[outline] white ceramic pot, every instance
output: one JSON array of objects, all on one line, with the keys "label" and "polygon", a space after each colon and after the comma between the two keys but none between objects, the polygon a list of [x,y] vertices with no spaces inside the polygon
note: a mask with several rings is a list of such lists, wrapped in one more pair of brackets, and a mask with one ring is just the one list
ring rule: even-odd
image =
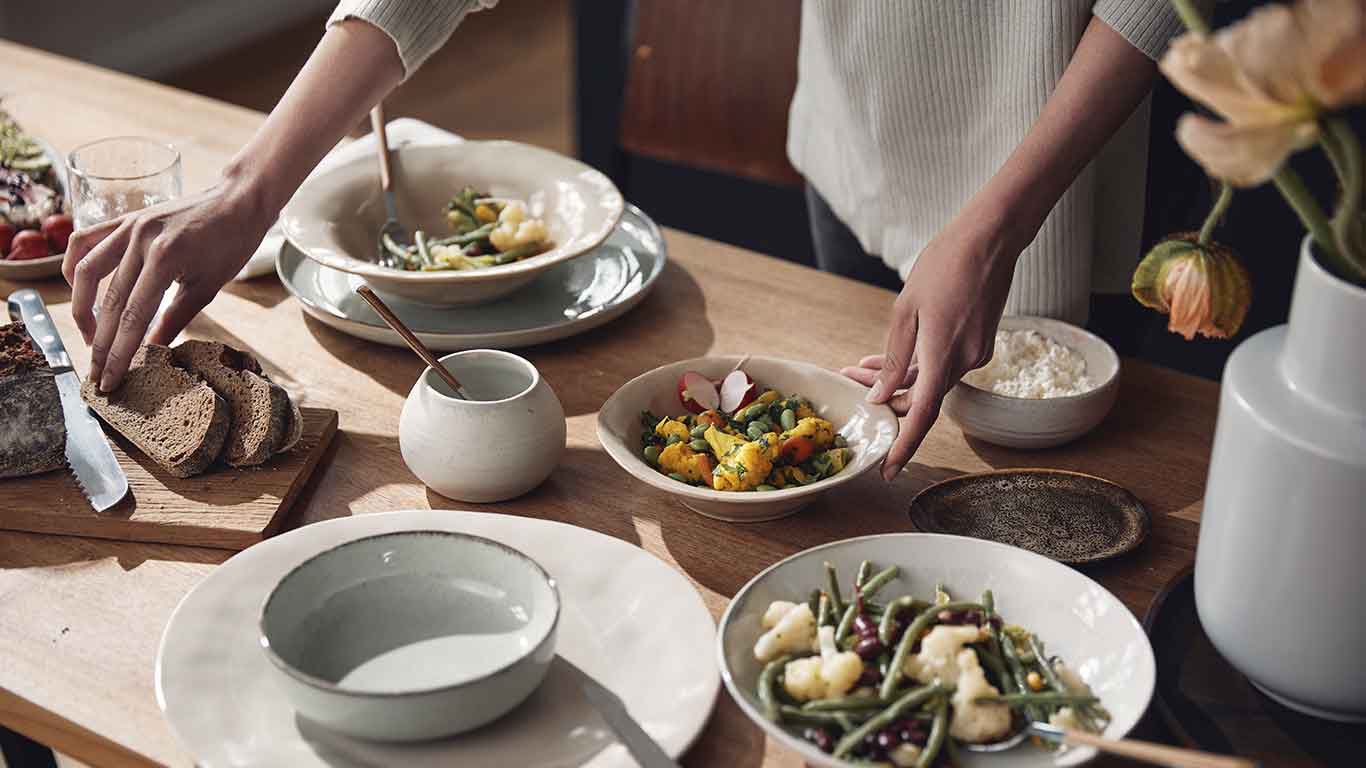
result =
[{"label": "white ceramic pot", "polygon": [[520,356],[499,350],[471,350],[443,356],[440,361],[453,373],[473,399],[457,399],[433,369],[426,368],[409,393],[400,416],[399,435],[401,453],[408,467],[424,484],[441,495],[461,501],[481,503],[501,501],[523,495],[544,481],[556,467],[566,447],[566,422],[560,401],[532,364]]},{"label": "white ceramic pot", "polygon": [[1366,537],[1366,312],[1366,291],[1332,276],[1315,261],[1306,238],[1298,268],[1289,325],[1268,329],[1242,342],[1230,358],[1225,371],[1199,539],[1195,576],[1196,602],[1202,625],[1218,650],[1264,692],[1293,709],[1329,719],[1366,721],[1366,664],[1360,663],[1360,649],[1366,646],[1366,604],[1362,563]]}]

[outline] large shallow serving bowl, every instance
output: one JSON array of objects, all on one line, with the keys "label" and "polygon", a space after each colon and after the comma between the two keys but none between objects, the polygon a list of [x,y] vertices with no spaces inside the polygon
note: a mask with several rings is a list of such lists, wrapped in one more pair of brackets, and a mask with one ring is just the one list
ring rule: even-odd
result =
[{"label": "large shallow serving bowl", "polygon": [[1032,330],[1076,351],[1086,360],[1086,374],[1096,387],[1080,395],[1042,399],[1015,398],[997,394],[960,381],[950,391],[943,402],[943,411],[958,424],[965,434],[994,444],[1021,449],[1039,449],[1060,445],[1078,438],[1096,427],[1111,410],[1117,398],[1120,366],[1118,355],[1108,343],[1086,330],[1059,320],[1028,316],[1008,316],[1001,319],[999,329],[1003,331]]},{"label": "large shallow serving bowl", "polygon": [[846,468],[834,476],[806,486],[763,492],[718,491],[677,482],[646,463],[642,455],[640,413],[647,409],[660,416],[682,414],[684,410],[678,399],[677,381],[686,371],[697,371],[713,379],[723,377],[741,361],[741,356],[715,356],[686,360],[657,368],[628,381],[609,398],[599,411],[597,432],[601,443],[616,462],[637,479],[678,497],[683,504],[706,516],[737,523],[770,520],[792,514],[828,490],[849,481],[877,465],[887,453],[897,432],[897,419],[888,406],[865,403],[866,388],[834,372],[808,363],[756,356],[749,357],[742,367],[760,386],[807,397],[819,416],[832,422],[854,453]]},{"label": "large shallow serving bowl", "polygon": [[393,269],[376,264],[378,235],[386,217],[374,157],[358,156],[307,179],[284,210],[279,221],[288,240],[310,258],[328,267],[359,275],[376,291],[434,306],[455,306],[488,302],[517,290],[551,267],[594,248],[607,238],[622,215],[625,203],[616,187],[605,175],[580,162],[545,149],[509,141],[472,141],[445,145],[406,145],[393,151],[395,190],[401,224],[411,231],[419,228],[438,237],[451,232],[444,216],[447,200],[466,185],[496,196],[526,200],[530,215],[544,219],[554,247],[543,254],[510,264],[474,270],[422,272]]},{"label": "large shallow serving bowl", "polygon": [[[1083,574],[1039,555],[998,543],[941,534],[903,533],[855,538],[823,545],[798,553],[762,571],[740,590],[720,621],[717,651],[723,682],[744,713],[778,741],[801,755],[809,765],[829,768],[846,765],[763,716],[755,691],[761,664],[753,658],[753,645],[761,633],[760,619],[773,600],[801,601],[824,582],[823,562],[832,562],[846,585],[865,558],[879,567],[898,565],[901,574],[881,592],[888,598],[912,592],[924,598],[941,582],[952,595],[974,600],[984,589],[993,589],[996,608],[1007,622],[1022,625],[1037,634],[1051,653],[1056,653],[1089,684],[1113,717],[1104,735],[1121,738],[1137,723],[1147,708],[1155,686],[1155,664],[1152,649],[1139,623],[1115,596]],[[1057,754],[1025,744],[1005,753],[977,754],[961,750],[966,765],[1011,768],[1078,765],[1095,756],[1092,748],[1071,748]]]},{"label": "large shallow serving bowl", "polygon": [[553,657],[561,604],[554,580],[534,561],[510,547],[482,537],[437,530],[391,532],[348,541],[309,558],[285,575],[265,600],[260,617],[261,645],[288,700],[302,716],[337,731],[366,739],[400,741],[430,739],[470,730],[500,717],[528,697],[545,676]]}]

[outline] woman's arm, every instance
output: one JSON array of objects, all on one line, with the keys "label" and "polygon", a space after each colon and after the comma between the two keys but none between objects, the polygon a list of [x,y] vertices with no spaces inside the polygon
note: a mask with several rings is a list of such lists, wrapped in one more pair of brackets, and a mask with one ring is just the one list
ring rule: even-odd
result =
[{"label": "woman's arm", "polygon": [[[174,280],[182,286],[149,336],[152,342],[169,343],[240,269],[291,196],[315,165],[364,115],[403,79],[404,70],[392,38],[371,24],[353,19],[331,26],[291,86],[254,136],[227,165],[218,184],[207,191],[138,211],[72,235],[62,269],[72,288],[72,310],[76,323],[92,349],[90,376],[105,392],[118,386],[167,289]],[[97,286],[111,272],[97,319],[93,311]]]},{"label": "woman's arm", "polygon": [[899,435],[883,465],[883,477],[890,482],[911,458],[936,419],[943,396],[963,374],[985,363],[992,353],[994,337],[1020,253],[1031,242],[1062,194],[1149,92],[1156,73],[1155,63],[1102,20],[1092,18],[1073,56],[1035,124],[1000,169],[921,252],[897,300],[883,355],[864,358],[857,366],[843,369],[845,374],[871,387],[869,401],[889,404],[903,416]]}]

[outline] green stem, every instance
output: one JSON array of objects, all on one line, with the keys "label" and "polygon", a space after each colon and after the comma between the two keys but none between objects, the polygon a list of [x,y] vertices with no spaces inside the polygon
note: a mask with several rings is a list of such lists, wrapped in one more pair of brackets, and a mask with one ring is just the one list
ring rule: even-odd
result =
[{"label": "green stem", "polygon": [[1201,35],[1207,35],[1211,32],[1208,24],[1199,10],[1190,0],[1170,0],[1172,6],[1187,28],[1194,33]]},{"label": "green stem", "polygon": [[1221,190],[1203,224],[1198,234],[1198,243],[1202,246],[1207,246],[1210,242],[1214,230],[1226,211],[1231,201],[1233,194],[1232,186],[1224,180],[1221,184]]},{"label": "green stem", "polygon": [[1326,120],[1326,135],[1330,135],[1341,151],[1343,170],[1343,189],[1338,208],[1331,223],[1342,258],[1352,265],[1354,278],[1359,282],[1366,281],[1366,253],[1359,253],[1355,251],[1361,244],[1352,228],[1359,226],[1363,194],[1363,166],[1362,149],[1350,125],[1341,116]]},{"label": "green stem", "polygon": [[1329,159],[1340,184],[1345,187],[1347,183],[1347,159],[1345,155],[1346,151],[1331,131],[1323,130],[1320,134],[1319,143],[1325,154]]},{"label": "green stem", "polygon": [[1343,277],[1356,272],[1352,264],[1344,259],[1336,246],[1334,234],[1327,217],[1300,177],[1288,164],[1284,164],[1273,177],[1274,183],[1311,235],[1319,249],[1319,254],[1325,265]]}]

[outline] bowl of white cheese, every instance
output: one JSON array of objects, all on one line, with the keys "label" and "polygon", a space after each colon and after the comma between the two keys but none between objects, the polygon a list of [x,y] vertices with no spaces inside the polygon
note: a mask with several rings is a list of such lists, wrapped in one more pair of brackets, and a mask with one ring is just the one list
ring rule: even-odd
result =
[{"label": "bowl of white cheese", "polygon": [[1079,437],[1096,427],[1111,410],[1117,397],[1120,365],[1117,353],[1106,341],[1083,329],[1056,319],[1027,316],[1003,316],[997,330],[993,358],[984,366],[968,373],[947,395],[942,408],[967,435],[993,444],[1022,449],[1039,449],[1061,445]]}]

